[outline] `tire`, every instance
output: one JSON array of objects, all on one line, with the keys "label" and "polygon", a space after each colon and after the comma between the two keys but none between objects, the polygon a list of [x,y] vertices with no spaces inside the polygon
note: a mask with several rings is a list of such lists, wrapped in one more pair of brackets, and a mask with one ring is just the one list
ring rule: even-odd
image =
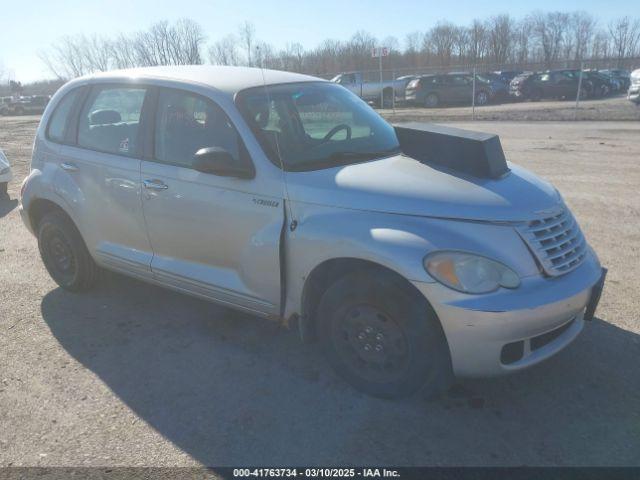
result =
[{"label": "tire", "polygon": [[392,108],[393,104],[393,90],[389,89],[383,90],[382,107],[383,108],[387,109]]},{"label": "tire", "polygon": [[475,104],[479,106],[483,106],[489,103],[489,93],[483,90],[481,90],[476,93]]},{"label": "tire", "polygon": [[580,100],[584,100],[589,98],[589,94],[587,89],[583,87],[580,90],[579,94],[579,98]]},{"label": "tire", "polygon": [[432,92],[426,95],[424,101],[424,106],[427,108],[434,108],[438,106],[439,104],[439,98],[437,94]]},{"label": "tire", "polygon": [[327,359],[337,373],[355,388],[370,395],[383,398],[397,398],[407,396],[421,389],[428,395],[438,394],[452,379],[449,352],[445,337],[436,315],[427,302],[416,297],[397,284],[392,278],[373,271],[361,271],[346,275],[329,287],[321,299],[316,318],[320,340]]},{"label": "tire", "polygon": [[98,268],[90,255],[80,234],[71,220],[63,212],[51,212],[44,216],[38,225],[38,245],[41,257],[47,270],[52,278],[60,287],[73,292],[88,291],[95,283],[98,275]]}]

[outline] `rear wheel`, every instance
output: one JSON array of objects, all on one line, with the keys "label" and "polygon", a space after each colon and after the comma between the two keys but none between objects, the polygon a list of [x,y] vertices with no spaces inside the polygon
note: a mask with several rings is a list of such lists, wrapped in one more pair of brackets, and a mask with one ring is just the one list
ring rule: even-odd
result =
[{"label": "rear wheel", "polygon": [[439,102],[439,98],[437,94],[435,93],[430,93],[428,94],[427,94],[424,100],[424,104],[426,108],[434,108],[438,106]]},{"label": "rear wheel", "polygon": [[476,93],[476,95],[475,104],[481,106],[486,105],[489,101],[489,95],[486,91],[482,90]]},{"label": "rear wheel", "polygon": [[385,89],[383,92],[382,107],[388,109],[388,108],[392,108],[393,104],[393,90],[391,89]]},{"label": "rear wheel", "polygon": [[46,268],[53,279],[58,285],[65,289],[76,292],[90,289],[96,281],[98,268],[91,257],[78,230],[70,219],[63,212],[50,212],[43,217],[38,226],[38,244],[41,256]]},{"label": "rear wheel", "polygon": [[356,388],[373,396],[391,398],[406,396],[422,388],[429,394],[437,393],[446,385],[451,371],[447,344],[437,317],[426,301],[417,298],[393,281],[373,272],[356,272],[337,280],[324,294],[319,305],[317,317],[322,345],[329,362],[340,376]]},{"label": "rear wheel", "polygon": [[585,87],[581,87],[579,93],[579,98],[580,100],[584,100],[588,98],[589,97],[589,93],[587,89]]}]

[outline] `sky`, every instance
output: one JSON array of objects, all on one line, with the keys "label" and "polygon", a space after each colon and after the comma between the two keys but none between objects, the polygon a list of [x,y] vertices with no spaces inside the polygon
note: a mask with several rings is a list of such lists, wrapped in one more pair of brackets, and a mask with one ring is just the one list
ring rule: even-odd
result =
[{"label": "sky", "polygon": [[238,25],[246,20],[254,24],[257,38],[280,48],[288,42],[297,42],[311,49],[327,38],[348,39],[356,30],[366,30],[378,38],[394,36],[401,40],[412,31],[425,31],[441,19],[462,25],[470,23],[473,18],[486,18],[492,15],[507,13],[518,19],[535,9],[571,11],[584,10],[592,14],[604,25],[613,18],[631,14],[629,0],[569,0],[538,0],[534,1],[498,0],[489,1],[475,0],[437,1],[417,0],[269,0],[72,0],[30,0],[25,8],[16,0],[0,0],[0,65],[11,78],[25,82],[52,77],[38,56],[39,52],[45,52],[50,44],[65,35],[84,34],[97,34],[111,36],[145,29],[159,20],[175,20],[185,17],[195,20],[203,26],[209,44],[230,33],[237,33]]}]

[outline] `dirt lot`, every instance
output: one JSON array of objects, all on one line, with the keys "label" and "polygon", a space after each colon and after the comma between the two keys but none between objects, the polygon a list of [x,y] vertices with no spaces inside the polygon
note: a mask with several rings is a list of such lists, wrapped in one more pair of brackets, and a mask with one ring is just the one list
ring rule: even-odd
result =
[{"label": "dirt lot", "polygon": [[10,186],[11,200],[0,201],[0,465],[285,465],[299,464],[474,465],[640,465],[640,298],[640,142],[640,122],[525,123],[458,123],[461,127],[500,133],[508,157],[552,181],[562,192],[610,273],[598,315],[574,344],[544,365],[512,377],[463,382],[439,400],[416,398],[395,402],[373,399],[357,393],[336,377],[324,363],[316,347],[300,344],[294,332],[285,331],[265,321],[112,274],[94,293],[76,296],[57,288],[47,275],[38,256],[36,243],[19,221],[16,198],[27,164],[37,118],[0,118],[0,144],[13,164],[17,178]]}]

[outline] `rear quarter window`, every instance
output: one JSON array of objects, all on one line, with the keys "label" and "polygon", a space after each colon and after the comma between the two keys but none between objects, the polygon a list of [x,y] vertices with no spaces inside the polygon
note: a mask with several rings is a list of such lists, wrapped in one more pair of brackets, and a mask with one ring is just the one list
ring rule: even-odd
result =
[{"label": "rear quarter window", "polygon": [[64,141],[66,128],[69,122],[69,117],[73,109],[74,104],[79,95],[80,89],[76,88],[65,95],[55,108],[47,127],[47,138],[52,141],[60,143]]}]

